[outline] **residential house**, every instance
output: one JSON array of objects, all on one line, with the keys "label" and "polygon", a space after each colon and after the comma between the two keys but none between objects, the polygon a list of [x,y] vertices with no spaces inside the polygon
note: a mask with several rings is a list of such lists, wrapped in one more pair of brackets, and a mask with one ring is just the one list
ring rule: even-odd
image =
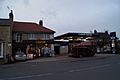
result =
[{"label": "residential house", "polygon": [[109,35],[108,31],[102,32],[98,32],[95,30],[94,29],[94,34],[98,36],[95,37],[95,41],[97,45],[97,52],[103,53],[106,52],[104,53],[109,52],[111,51],[111,42],[110,33]]},{"label": "residential house", "polygon": [[22,51],[26,53],[26,50],[27,46],[31,46],[35,48],[37,47],[41,49],[41,50],[46,46],[50,48],[52,50],[54,50],[54,42],[53,44],[54,40],[54,33],[56,32],[43,26],[43,21],[41,20],[40,19],[39,24],[30,22],[22,22],[14,21],[13,26],[13,31],[12,29],[13,37],[13,53],[15,53],[18,48],[21,48]]},{"label": "residential house", "polygon": [[9,15],[9,19],[0,19],[0,63],[1,61],[6,63],[7,61],[8,63],[8,59],[12,59],[11,55],[12,57],[12,22],[13,20],[12,9],[11,12]]}]

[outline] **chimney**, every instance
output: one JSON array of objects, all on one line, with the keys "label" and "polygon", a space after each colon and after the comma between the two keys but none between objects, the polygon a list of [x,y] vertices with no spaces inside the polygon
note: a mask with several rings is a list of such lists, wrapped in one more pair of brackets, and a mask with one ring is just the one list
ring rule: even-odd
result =
[{"label": "chimney", "polygon": [[105,31],[106,34],[108,34],[108,31]]},{"label": "chimney", "polygon": [[40,20],[39,23],[39,25],[43,26],[43,20]]},{"label": "chimney", "polygon": [[14,17],[12,9],[11,12],[9,14],[9,18],[12,22],[13,21],[13,17]]},{"label": "chimney", "polygon": [[94,30],[94,34],[97,34],[97,30]]}]

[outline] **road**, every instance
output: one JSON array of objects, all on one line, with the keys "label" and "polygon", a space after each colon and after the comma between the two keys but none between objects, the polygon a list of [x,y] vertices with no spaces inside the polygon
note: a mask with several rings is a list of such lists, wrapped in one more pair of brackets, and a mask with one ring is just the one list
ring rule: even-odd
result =
[{"label": "road", "polygon": [[47,61],[47,57],[45,61],[40,61],[43,59],[39,59],[31,61],[16,63],[14,64],[0,65],[0,80],[120,80],[120,56],[119,54],[113,55],[98,54],[98,55],[94,57],[82,58],[67,58],[67,57],[63,59],[56,59],[55,61],[55,57],[52,61],[52,58],[49,58]]}]

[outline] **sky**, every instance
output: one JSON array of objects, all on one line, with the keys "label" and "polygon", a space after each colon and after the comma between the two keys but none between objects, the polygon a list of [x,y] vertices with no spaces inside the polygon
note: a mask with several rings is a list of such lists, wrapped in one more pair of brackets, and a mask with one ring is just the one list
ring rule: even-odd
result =
[{"label": "sky", "polygon": [[69,32],[73,32],[84,33],[88,32],[88,33],[95,30],[102,32],[106,31],[106,30],[110,32],[116,31],[117,33],[117,37],[119,37],[120,39],[120,0],[0,0],[0,18],[8,18],[8,14],[12,8],[14,15],[14,19],[15,21],[32,22],[39,23],[39,19],[40,21],[42,19],[44,22],[44,26],[45,26],[55,31],[56,31],[55,36],[63,34]]}]

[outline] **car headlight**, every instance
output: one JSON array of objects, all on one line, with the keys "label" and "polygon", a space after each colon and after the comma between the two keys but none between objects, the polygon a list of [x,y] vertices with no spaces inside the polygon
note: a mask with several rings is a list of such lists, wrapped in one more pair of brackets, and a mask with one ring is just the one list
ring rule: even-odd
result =
[{"label": "car headlight", "polygon": [[26,57],[26,55],[23,55],[23,57]]},{"label": "car headlight", "polygon": [[19,57],[19,55],[15,55],[15,57]]}]

